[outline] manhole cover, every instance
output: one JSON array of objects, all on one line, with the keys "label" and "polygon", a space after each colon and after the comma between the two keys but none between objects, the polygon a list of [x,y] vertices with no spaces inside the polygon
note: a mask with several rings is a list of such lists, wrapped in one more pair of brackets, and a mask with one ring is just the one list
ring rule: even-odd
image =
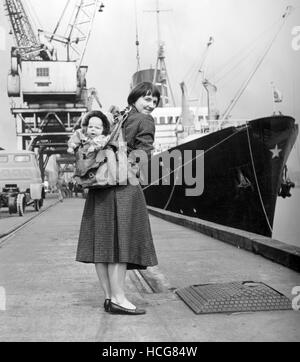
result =
[{"label": "manhole cover", "polygon": [[279,310],[288,310],[292,309],[291,301],[285,296],[272,288],[263,283],[257,282],[248,281],[244,282],[238,282],[218,284],[195,285],[185,288],[176,290],[176,292],[181,299],[197,314],[221,313],[240,312],[270,311]]}]

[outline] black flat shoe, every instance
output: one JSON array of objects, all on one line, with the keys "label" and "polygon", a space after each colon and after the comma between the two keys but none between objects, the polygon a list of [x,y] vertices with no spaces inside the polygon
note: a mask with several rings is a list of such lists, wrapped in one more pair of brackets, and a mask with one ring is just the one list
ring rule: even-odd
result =
[{"label": "black flat shoe", "polygon": [[110,310],[111,299],[105,299],[104,306],[104,310],[107,312],[111,311]]},{"label": "black flat shoe", "polygon": [[137,309],[139,308],[132,309],[128,309],[121,306],[112,302],[110,304],[110,308],[109,312],[112,314],[118,314],[135,315],[139,315],[146,314],[146,311],[143,309]]}]

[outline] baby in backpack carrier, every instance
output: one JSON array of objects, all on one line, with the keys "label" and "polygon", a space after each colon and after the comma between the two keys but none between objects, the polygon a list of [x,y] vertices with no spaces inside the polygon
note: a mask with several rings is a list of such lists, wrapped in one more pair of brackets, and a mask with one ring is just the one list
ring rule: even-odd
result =
[{"label": "baby in backpack carrier", "polygon": [[87,154],[90,153],[101,150],[107,143],[110,137],[109,134],[109,124],[104,122],[104,117],[106,117],[102,112],[98,111],[93,111],[88,114],[88,117],[86,117],[81,129],[76,130],[70,138],[68,142],[68,148],[67,152],[73,155],[78,147],[84,147]]},{"label": "baby in backpack carrier", "polygon": [[100,111],[92,111],[87,113],[82,123],[82,128],[76,130],[69,140],[67,152],[76,156],[76,168],[74,176],[82,177],[87,174],[88,171],[97,167],[96,162],[97,164],[96,158],[100,159],[98,154],[107,144],[110,138],[110,124],[106,116]]}]

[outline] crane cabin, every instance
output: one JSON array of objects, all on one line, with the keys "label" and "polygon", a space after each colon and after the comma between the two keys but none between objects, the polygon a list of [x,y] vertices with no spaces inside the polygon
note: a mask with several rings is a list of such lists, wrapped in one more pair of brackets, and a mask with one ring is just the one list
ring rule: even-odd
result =
[{"label": "crane cabin", "polygon": [[32,61],[22,60],[22,72],[20,72],[19,81],[16,81],[16,75],[12,76],[8,78],[8,94],[10,97],[22,94],[23,101],[29,104],[32,103],[48,102],[57,100],[69,102],[74,102],[77,92],[77,70],[75,61]]}]

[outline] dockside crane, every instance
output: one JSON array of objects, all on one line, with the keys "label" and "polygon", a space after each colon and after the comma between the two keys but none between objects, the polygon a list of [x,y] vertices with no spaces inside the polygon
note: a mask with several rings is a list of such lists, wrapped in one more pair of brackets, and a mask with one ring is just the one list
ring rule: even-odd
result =
[{"label": "dockside crane", "polygon": [[67,154],[67,141],[74,128],[81,123],[83,116],[91,107],[91,97],[95,96],[97,103],[101,107],[95,88],[87,88],[86,76],[88,67],[83,64],[85,54],[97,12],[103,12],[104,4],[98,0],[67,0],[62,13],[53,31],[49,32],[44,29],[34,29],[28,12],[22,0],[4,0],[4,6],[14,35],[15,45],[11,50],[11,67],[8,77],[8,97],[20,99],[20,105],[16,106],[14,101],[11,111],[15,118],[18,144],[19,149],[35,151],[39,157],[39,163],[43,179],[49,158],[53,155],[57,155],[58,163],[64,168],[70,170],[69,166],[74,163],[74,157]]},{"label": "dockside crane", "polygon": [[[16,47],[12,48],[12,57],[15,62],[17,57],[23,60],[40,59],[47,60],[51,60],[51,51],[44,45],[39,41],[38,37],[34,31],[28,16],[21,0],[4,0],[4,7],[9,18],[12,29],[16,43]],[[18,70],[14,68],[14,73]]]}]

